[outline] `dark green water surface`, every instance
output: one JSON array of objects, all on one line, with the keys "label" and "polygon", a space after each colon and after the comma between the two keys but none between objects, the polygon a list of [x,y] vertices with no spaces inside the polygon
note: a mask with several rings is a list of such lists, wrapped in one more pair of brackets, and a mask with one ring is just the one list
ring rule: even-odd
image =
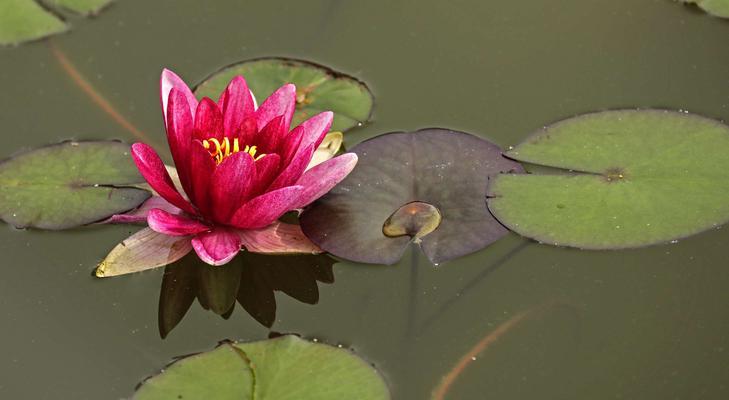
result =
[{"label": "dark green water surface", "polygon": [[[712,117],[729,120],[729,23],[667,0],[395,1],[172,1],[119,0],[95,19],[70,19],[74,30],[51,40],[120,112],[159,144],[164,142],[157,87],[161,69],[168,66],[193,83],[228,63],[261,56],[291,56],[323,63],[367,81],[377,98],[373,123],[345,134],[348,146],[383,132],[440,126],[472,132],[504,146],[514,145],[542,125],[582,112],[631,106],[685,109]],[[279,293],[277,316],[273,329],[350,347],[384,373],[396,399],[427,399],[441,377],[479,340],[518,312],[555,303],[511,330],[468,366],[449,391],[448,399],[729,399],[729,228],[721,228],[671,244],[630,251],[590,252],[544,246],[510,235],[489,248],[435,268],[409,253],[398,266],[384,267],[340,262],[334,265],[335,284],[321,285],[319,305],[306,305]],[[106,252],[137,228],[126,226],[89,228],[60,233],[18,230],[0,225],[0,399],[116,399],[129,397],[140,380],[158,370],[173,357],[212,348],[221,339],[257,340],[270,332],[238,307],[227,322],[195,303],[181,324],[162,341],[157,330],[157,308],[162,269],[103,281],[90,276],[93,268]],[[135,139],[83,94],[60,67],[46,40],[0,51],[0,156],[63,139]]]}]

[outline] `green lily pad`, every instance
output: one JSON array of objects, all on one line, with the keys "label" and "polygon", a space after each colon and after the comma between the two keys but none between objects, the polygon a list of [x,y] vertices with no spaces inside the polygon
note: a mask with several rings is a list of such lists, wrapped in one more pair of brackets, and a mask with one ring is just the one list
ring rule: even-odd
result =
[{"label": "green lily pad", "polygon": [[0,163],[0,218],[19,228],[31,227],[56,230],[69,228],[91,223],[137,207],[150,196],[149,192],[131,186],[145,182],[131,159],[129,146],[120,142],[108,141],[91,142],[66,142],[40,148],[14,156]]},{"label": "green lily pad", "polygon": [[217,349],[185,358],[175,362],[158,375],[144,381],[134,396],[134,400],[183,399],[204,399],[311,400],[339,400],[346,399],[369,400],[385,400],[390,398],[389,390],[375,369],[348,350],[310,342],[292,335],[285,335],[278,338],[248,343],[223,343]]},{"label": "green lily pad", "polygon": [[679,0],[682,2],[695,4],[702,9],[708,13],[718,17],[729,18],[729,0]]},{"label": "green lily pad", "polygon": [[544,243],[590,249],[611,249],[637,247],[672,241],[721,225],[729,220],[729,127],[717,121],[688,113],[659,110],[619,110],[593,113],[568,119],[542,129],[509,152],[508,156],[520,161],[561,169],[564,173],[499,176],[489,187],[489,208],[496,218],[513,231]]},{"label": "green lily pad", "polygon": [[332,70],[326,67],[306,61],[281,58],[262,58],[234,64],[214,73],[197,86],[195,92],[198,97],[206,96],[216,100],[233,77],[239,75],[243,75],[259,104],[281,86],[287,83],[295,83],[297,90],[297,104],[292,127],[322,111],[334,111],[334,119],[331,130],[336,131],[344,131],[368,121],[372,111],[374,99],[372,94],[365,83],[353,77]]},{"label": "green lily pad", "polygon": [[164,371],[158,375],[145,380],[134,396],[138,400],[179,399],[194,399],[249,400],[254,398],[251,388],[255,385],[255,377],[249,361],[241,351],[233,345],[226,343],[209,352],[201,353],[186,357],[169,365]]},{"label": "green lily pad", "polygon": [[49,4],[83,15],[94,15],[110,4],[113,0],[50,0]]},{"label": "green lily pad", "polygon": [[70,11],[77,14],[86,16],[97,14],[113,0],[48,0],[39,2],[34,0],[1,0],[0,5],[0,45],[12,45],[43,38],[66,31],[69,27],[61,18],[52,12],[46,5]]},{"label": "green lily pad", "polygon": [[66,24],[59,18],[39,5],[33,0],[4,0],[0,2],[0,45],[12,45],[45,37],[65,31],[67,28]]},{"label": "green lily pad", "polygon": [[350,175],[330,192],[304,211],[300,219],[302,230],[316,245],[338,257],[359,262],[382,264],[392,264],[398,261],[411,242],[418,243],[428,258],[437,264],[478,250],[509,233],[488,211],[485,204],[486,186],[490,177],[502,173],[523,171],[519,164],[503,157],[499,147],[483,139],[466,133],[440,129],[426,129],[410,133],[392,133],[379,136],[361,143],[351,149],[359,158],[358,164]]}]

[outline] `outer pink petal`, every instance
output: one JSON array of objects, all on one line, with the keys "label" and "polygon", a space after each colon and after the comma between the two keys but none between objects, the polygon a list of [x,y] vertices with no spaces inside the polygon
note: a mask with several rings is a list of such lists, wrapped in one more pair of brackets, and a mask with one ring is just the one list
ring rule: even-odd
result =
[{"label": "outer pink petal", "polygon": [[291,254],[318,254],[324,252],[306,237],[298,225],[275,222],[265,228],[254,230],[237,230],[243,244],[247,251],[258,253]]},{"label": "outer pink petal", "polygon": [[149,184],[158,194],[177,207],[193,215],[197,214],[191,204],[184,199],[176,189],[162,161],[155,151],[149,146],[143,143],[136,143],[132,145],[132,156],[141,174]]},{"label": "outer pink petal", "polygon": [[101,222],[102,223],[111,223],[115,224],[130,223],[139,223],[144,222],[146,223],[149,212],[153,209],[161,209],[171,214],[180,214],[184,212],[170,203],[160,196],[152,196],[137,208],[123,214],[116,214]]},{"label": "outer pink petal", "polygon": [[191,195],[189,163],[189,150],[192,139],[193,125],[193,120],[187,102],[183,93],[176,88],[172,88],[169,95],[166,129],[169,147],[183,187],[187,194]]},{"label": "outer pink petal", "polygon": [[181,91],[184,95],[188,103],[191,115],[194,117],[197,104],[197,100],[192,92],[185,82],[182,79],[169,69],[164,69],[161,75],[160,84],[160,99],[163,112],[164,122],[167,125],[167,111],[169,94],[172,88],[175,88]]},{"label": "outer pink petal", "polygon": [[292,185],[299,180],[299,179],[306,170],[315,150],[313,143],[306,148],[298,152],[293,159],[278,176],[268,188],[269,191]]},{"label": "outer pink petal", "polygon": [[308,171],[295,183],[304,187],[295,208],[302,208],[328,192],[348,175],[354,168],[358,160],[356,153],[347,153],[329,160],[314,167]]},{"label": "outer pink petal", "polygon": [[308,119],[295,128],[295,130],[302,129],[302,139],[299,145],[299,150],[300,150],[313,143],[315,149],[319,146],[330,129],[333,119],[334,114],[330,111],[325,111],[314,116]]},{"label": "outer pink petal", "polygon": [[240,250],[241,246],[241,240],[238,234],[229,228],[217,227],[211,231],[198,234],[192,240],[192,245],[201,260],[211,265],[216,266],[225,264],[232,260]]},{"label": "outer pink petal", "polygon": [[244,120],[254,115],[255,107],[253,98],[245,80],[242,76],[236,76],[231,81],[225,90],[221,95],[219,102],[223,115],[224,135],[231,138],[236,136],[241,125]]},{"label": "outer pink petal", "polygon": [[260,106],[256,112],[256,116],[259,130],[261,130],[273,119],[278,116],[284,115],[284,125],[288,131],[295,109],[296,99],[296,87],[292,84],[286,84],[278,89],[267,98]]},{"label": "outer pink petal", "polygon": [[274,222],[282,215],[291,209],[298,199],[304,187],[299,186],[290,186],[269,192],[254,198],[237,210],[232,217],[231,224],[236,227],[243,229],[255,229],[262,228]]},{"label": "outer pink petal", "polygon": [[193,135],[194,139],[203,140],[213,138],[222,139],[223,135],[223,118],[222,113],[218,106],[214,101],[207,97],[204,97],[197,106],[197,110],[195,115]]},{"label": "outer pink petal", "polygon": [[243,152],[239,152],[229,156],[219,165],[215,168],[210,185],[210,189],[212,205],[211,210],[215,220],[221,223],[227,223],[232,213],[240,207],[247,199],[247,194],[251,187],[251,183],[256,176],[256,172],[253,158],[247,153]]},{"label": "outer pink petal", "polygon": [[159,233],[174,236],[187,236],[210,230],[210,227],[197,220],[188,217],[183,214],[178,215],[172,214],[160,209],[154,209],[149,212],[147,222],[150,228]]}]

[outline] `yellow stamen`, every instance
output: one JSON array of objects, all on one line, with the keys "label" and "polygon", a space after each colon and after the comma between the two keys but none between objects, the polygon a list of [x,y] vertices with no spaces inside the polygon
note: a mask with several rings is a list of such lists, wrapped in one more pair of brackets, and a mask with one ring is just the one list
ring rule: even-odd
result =
[{"label": "yellow stamen", "polygon": [[[206,139],[202,141],[203,147],[208,150],[210,154],[215,160],[218,165],[226,158],[232,154],[240,152],[241,147],[238,138],[234,138],[231,146],[231,142],[229,138],[225,137],[222,142],[215,138]],[[265,156],[265,154],[260,154],[256,157],[257,147],[253,146],[246,145],[242,151],[249,154],[254,158],[254,162]]]}]

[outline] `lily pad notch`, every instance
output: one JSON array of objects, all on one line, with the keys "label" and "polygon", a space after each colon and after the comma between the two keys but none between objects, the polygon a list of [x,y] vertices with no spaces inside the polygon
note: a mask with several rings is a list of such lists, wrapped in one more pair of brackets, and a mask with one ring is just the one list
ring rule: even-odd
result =
[{"label": "lily pad notch", "polygon": [[293,335],[285,335],[278,338],[248,343],[224,342],[214,350],[182,358],[169,365],[158,375],[148,378],[138,388],[133,399],[138,400],[216,398],[214,399],[325,400],[357,399],[362,400],[390,400],[390,393],[383,379],[374,368],[348,350],[319,343],[313,343]]},{"label": "lily pad notch", "polygon": [[205,96],[214,98],[234,76],[240,75],[244,76],[250,89],[258,101],[262,101],[282,85],[292,82],[297,88],[296,108],[292,123],[292,128],[313,115],[326,110],[334,112],[334,119],[331,127],[332,131],[345,131],[368,122],[371,116],[374,104],[374,97],[366,83],[352,76],[334,70],[328,67],[308,61],[288,58],[266,57],[231,64],[213,73],[202,81],[194,90],[197,97]]},{"label": "lily pad notch", "polygon": [[431,262],[438,264],[478,250],[506,235],[508,231],[492,217],[485,205],[486,186],[490,177],[504,173],[519,173],[524,170],[518,163],[503,157],[501,149],[491,142],[467,133],[437,128],[431,128],[412,132],[398,132],[381,135],[356,145],[350,151],[357,154],[359,161],[353,172],[330,192],[305,210],[300,219],[302,230],[316,244],[333,255],[352,261],[377,264],[395,264],[411,242],[418,244]]},{"label": "lily pad notch", "polygon": [[729,126],[712,119],[683,112],[649,109],[630,109],[591,113],[567,119],[541,129],[506,154],[517,161],[555,168],[564,172],[500,176],[490,183],[488,193],[488,206],[495,217],[511,230],[542,243],[586,249],[618,249],[639,247],[674,241],[721,225],[729,221]]}]

